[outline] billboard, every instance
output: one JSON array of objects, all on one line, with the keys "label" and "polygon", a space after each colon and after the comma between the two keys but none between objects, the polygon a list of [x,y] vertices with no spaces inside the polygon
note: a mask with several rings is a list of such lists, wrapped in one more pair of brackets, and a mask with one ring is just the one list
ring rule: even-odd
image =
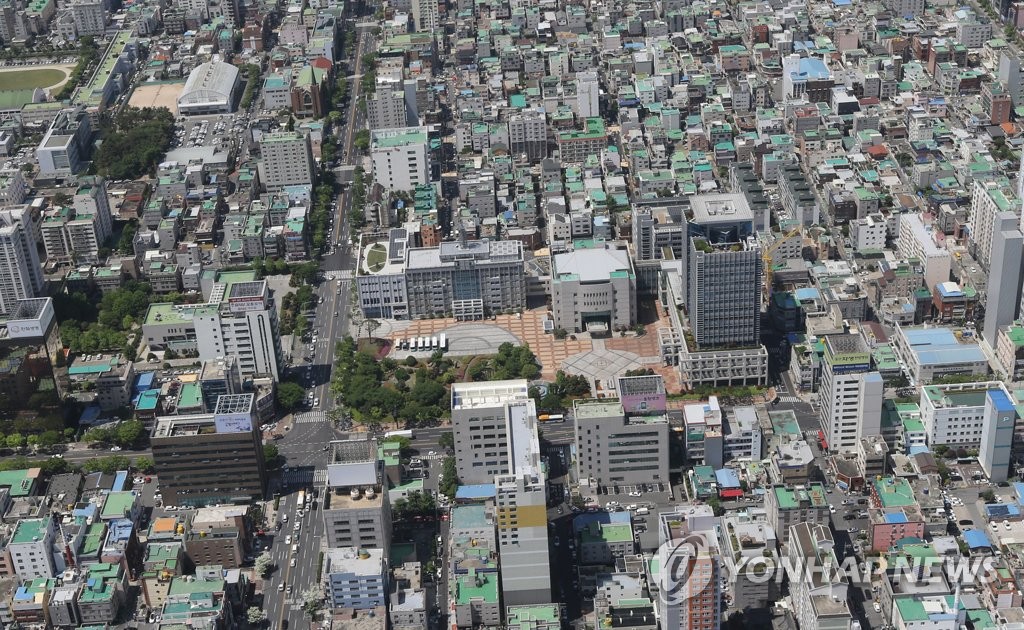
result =
[{"label": "billboard", "polygon": [[[43,300],[35,299],[22,302],[43,302],[34,317],[26,317],[7,320],[8,338],[42,338],[54,320],[54,309],[50,297]],[[16,309],[15,314],[16,316],[21,309]]]},{"label": "billboard", "polygon": [[217,433],[239,433],[252,432],[252,419],[250,414],[246,413],[215,414],[214,420]]}]

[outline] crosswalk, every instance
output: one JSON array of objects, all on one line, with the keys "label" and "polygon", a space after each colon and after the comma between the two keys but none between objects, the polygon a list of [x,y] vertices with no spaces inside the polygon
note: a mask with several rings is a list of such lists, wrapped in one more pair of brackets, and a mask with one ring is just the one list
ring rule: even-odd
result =
[{"label": "crosswalk", "polygon": [[283,476],[285,482],[290,485],[324,485],[327,480],[327,471],[323,468],[312,469],[311,467],[286,471]]},{"label": "crosswalk", "polygon": [[312,411],[296,415],[294,419],[294,423],[299,424],[326,423],[330,421],[329,420],[325,411]]},{"label": "crosswalk", "polygon": [[800,397],[792,395],[783,395],[779,396],[780,402],[792,403],[796,403],[805,402]]}]

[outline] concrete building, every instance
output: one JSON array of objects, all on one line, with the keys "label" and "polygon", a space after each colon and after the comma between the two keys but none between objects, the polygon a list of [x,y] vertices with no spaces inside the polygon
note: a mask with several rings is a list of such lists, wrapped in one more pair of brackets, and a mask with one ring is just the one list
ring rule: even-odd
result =
[{"label": "concrete building", "polygon": [[327,469],[327,482],[322,511],[325,522],[325,539],[330,548],[389,549],[392,529],[391,510],[382,467],[377,454],[377,442],[363,434],[353,434],[344,439],[330,443],[331,455]]},{"label": "concrete building", "polygon": [[418,185],[430,183],[431,165],[427,127],[402,127],[401,128],[370,130],[370,153],[372,165],[373,180],[388,191],[412,191]]},{"label": "concrete building", "polygon": [[366,99],[367,117],[367,124],[370,131],[377,130],[407,127],[408,117],[404,91],[398,90],[381,89]]},{"label": "concrete building", "polygon": [[[705,505],[679,505],[674,512],[659,513],[659,551],[657,555],[658,574],[651,576],[652,591],[656,591],[662,630],[716,630],[720,627],[722,604],[721,579],[723,572],[721,553],[716,532],[718,521],[710,507]],[[683,575],[699,577],[695,579],[678,580]]]},{"label": "concrete building", "polygon": [[972,251],[975,260],[986,269],[991,269],[992,259],[993,236],[996,230],[1003,228],[1001,224],[997,226],[996,216],[1004,212],[1019,212],[1020,202],[1012,197],[1012,192],[1008,189],[1004,189],[994,182],[987,182],[975,181],[972,191],[972,201],[970,219],[970,228]]},{"label": "concrete building", "polygon": [[475,383],[457,383],[452,385],[451,396],[452,424],[457,473],[461,484],[482,484],[493,483],[496,476],[509,474],[512,470],[510,459],[514,425],[510,425],[514,418],[522,418],[521,412],[527,412],[528,418],[532,413],[532,422],[536,424],[535,405],[528,395],[528,385],[525,379]]},{"label": "concrete building", "polygon": [[101,0],[76,0],[70,4],[70,10],[76,33],[78,37],[89,36],[101,36],[105,33],[107,20],[104,4]]},{"label": "concrete building", "polygon": [[988,394],[993,389],[1008,398],[1009,393],[1000,381],[979,381],[979,382],[942,385],[929,385],[921,387],[920,404],[921,421],[924,425],[929,447],[943,445],[955,448],[976,448],[980,446],[985,422],[991,418],[988,409],[992,403]]},{"label": "concrete building", "polygon": [[790,566],[809,566],[818,569],[809,573],[810,579],[791,580],[790,592],[793,602],[794,614],[801,630],[848,630],[853,627],[854,617],[848,603],[849,579],[837,558],[835,541],[827,524],[811,523],[795,523],[788,531]]},{"label": "concrete building", "polygon": [[345,547],[328,549],[325,553],[323,574],[324,590],[329,606],[334,609],[343,608],[358,610],[367,610],[386,605],[388,590],[387,575],[388,569],[382,549]]},{"label": "concrete building", "polygon": [[932,227],[924,223],[920,214],[907,214],[899,215],[899,232],[897,240],[897,250],[902,258],[919,260],[924,268],[925,283],[929,289],[949,280],[952,264],[952,257],[948,251],[938,246],[933,237]]},{"label": "concrete building", "polygon": [[239,70],[237,66],[217,60],[198,64],[190,73],[183,89],[177,100],[177,109],[180,115],[201,115],[224,114],[234,111],[237,90],[240,84]]},{"label": "concrete building", "polygon": [[185,416],[164,416],[156,419],[151,437],[154,466],[160,477],[164,504],[178,506],[198,506],[242,501],[246,503],[263,497],[266,480],[261,433],[253,418],[255,399],[253,394],[219,396],[214,413]]},{"label": "concrete building", "polygon": [[22,214],[9,211],[0,211],[0,314],[8,315],[16,309],[19,300],[31,299],[41,294],[44,289],[44,279],[37,249],[27,228],[22,221]]},{"label": "concrete building", "polygon": [[607,148],[608,143],[607,132],[603,120],[599,117],[591,117],[583,120],[584,126],[583,130],[568,130],[559,132],[556,137],[560,160],[562,164],[579,164],[584,162],[589,156],[598,155]]},{"label": "concrete building", "polygon": [[1020,219],[1016,212],[1000,212],[994,217],[995,225],[992,236],[991,258],[992,268],[1000,271],[989,276],[986,291],[987,296],[983,332],[984,339],[994,349],[997,343],[998,332],[1001,328],[1014,322],[1022,299],[1021,288],[1024,277],[1024,236],[1019,227]]},{"label": "concrete building", "polygon": [[49,517],[37,519],[21,519],[16,525],[13,533],[7,543],[7,549],[12,560],[12,567],[15,573],[24,580],[31,580],[35,578],[51,578],[63,572],[66,567],[64,541],[59,539],[55,520]]},{"label": "concrete building", "polygon": [[91,150],[92,129],[89,118],[83,107],[71,107],[60,111],[51,124],[36,150],[36,155],[39,165],[39,178],[64,177],[81,172],[90,158]]},{"label": "concrete building", "polygon": [[249,527],[249,505],[219,505],[198,509],[185,529],[184,540],[184,548],[189,560],[195,566],[216,565],[228,569],[236,569],[242,566],[247,553],[249,536],[253,535]]},{"label": "concrete building", "polygon": [[606,487],[669,482],[669,423],[666,415],[626,415],[621,403],[576,401],[574,406],[577,474],[579,480],[593,486]]},{"label": "concrete building", "polygon": [[988,373],[989,365],[986,356],[976,341],[973,331],[957,331],[944,327],[928,327],[904,326],[897,324],[895,333],[891,338],[893,349],[905,365],[912,384],[926,384],[939,377],[951,375],[973,375],[982,376]]},{"label": "concrete building", "polygon": [[732,599],[731,606],[737,609],[762,608],[772,605],[779,597],[779,584],[774,577],[776,571],[781,570],[781,563],[778,557],[776,535],[763,510],[755,508],[723,516],[718,543],[722,552],[723,565],[733,577],[727,586]]},{"label": "concrete building", "polygon": [[256,281],[253,272],[209,272],[202,282],[206,303],[199,305],[151,304],[148,310],[142,328],[147,345],[154,350],[172,349],[177,352],[196,351],[202,361],[215,361],[230,357],[236,362],[241,376],[267,375],[276,379],[280,377],[283,363],[276,307],[266,281]]},{"label": "concrete building", "polygon": [[884,386],[881,375],[871,368],[871,355],[866,343],[859,333],[852,334],[830,335],[825,337],[821,382],[819,393],[821,420],[829,450],[840,453],[855,453],[860,440],[866,436],[879,434],[881,429],[881,416]]},{"label": "concrete building", "polygon": [[538,108],[519,111],[509,115],[508,120],[509,150],[513,156],[524,156],[529,163],[534,164],[548,157],[547,120],[545,110],[539,107]]},{"label": "concrete building", "polygon": [[267,192],[276,193],[289,186],[314,186],[316,176],[315,165],[309,136],[301,132],[276,132],[264,135],[260,142],[263,172],[261,178],[265,185]]},{"label": "concrete building", "polygon": [[588,332],[597,335],[607,334],[633,327],[637,318],[636,293],[636,276],[628,252],[623,249],[617,249],[606,243],[597,243],[592,246],[576,247],[568,253],[556,254],[551,257],[551,285],[552,307],[555,326],[571,333]]},{"label": "concrete building", "polygon": [[439,23],[439,9],[437,0],[411,0],[411,11],[415,26],[416,32],[427,33],[433,33],[438,29]]},{"label": "concrete building", "polygon": [[531,408],[516,405],[510,408],[510,425],[513,429],[509,447],[512,452],[510,460],[510,473],[496,476],[494,480],[496,493],[495,505],[502,594],[502,601],[507,605],[530,605],[548,603],[552,600],[551,575],[548,569],[549,555],[546,480],[540,464],[540,450],[535,421],[527,416],[532,412]]},{"label": "concrete building", "polygon": [[520,311],[526,306],[526,281],[523,244],[519,241],[445,241],[434,247],[415,247],[415,234],[410,227],[390,229],[386,241],[363,239],[356,278],[360,308],[366,317],[384,317],[398,319],[413,319],[438,316],[452,316],[461,320],[479,320],[490,314]]},{"label": "concrete building", "polygon": [[830,521],[829,505],[824,486],[816,482],[805,485],[793,486],[776,485],[768,489],[765,495],[765,505],[768,521],[772,526],[777,535],[781,536],[780,544],[788,544],[792,526],[802,523],[814,526],[819,525],[827,528]]},{"label": "concrete building", "polygon": [[579,118],[584,119],[600,116],[600,89],[598,72],[591,70],[590,71],[578,72],[576,76],[576,84],[577,90],[576,94],[577,114]]}]

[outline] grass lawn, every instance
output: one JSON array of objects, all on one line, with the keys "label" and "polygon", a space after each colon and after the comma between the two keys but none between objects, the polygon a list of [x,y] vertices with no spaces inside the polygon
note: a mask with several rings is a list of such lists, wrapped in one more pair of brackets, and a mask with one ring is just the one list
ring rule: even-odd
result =
[{"label": "grass lawn", "polygon": [[381,270],[385,264],[387,255],[386,249],[381,243],[373,244],[367,253],[367,265],[370,272],[375,273]]},{"label": "grass lawn", "polygon": [[56,69],[24,69],[22,70],[7,71],[0,73],[0,89],[9,90],[17,90],[48,87],[63,81],[66,75],[64,71]]}]

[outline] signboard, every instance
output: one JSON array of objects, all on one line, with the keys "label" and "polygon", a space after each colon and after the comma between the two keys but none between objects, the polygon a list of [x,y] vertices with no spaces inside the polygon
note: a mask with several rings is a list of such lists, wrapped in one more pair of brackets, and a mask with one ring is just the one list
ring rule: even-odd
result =
[{"label": "signboard", "polygon": [[220,433],[239,433],[252,432],[252,423],[251,414],[223,414],[215,415],[214,420],[217,432]]},{"label": "signboard", "polygon": [[262,297],[248,297],[244,298],[233,298],[229,299],[229,307],[232,312],[246,312],[262,310],[264,309],[264,301]]},{"label": "signboard", "polygon": [[[7,321],[8,338],[39,338],[43,336],[49,328],[54,318],[54,311],[51,299],[46,298],[36,317],[30,318],[12,319]],[[31,300],[34,302],[39,302],[39,300]]]}]

